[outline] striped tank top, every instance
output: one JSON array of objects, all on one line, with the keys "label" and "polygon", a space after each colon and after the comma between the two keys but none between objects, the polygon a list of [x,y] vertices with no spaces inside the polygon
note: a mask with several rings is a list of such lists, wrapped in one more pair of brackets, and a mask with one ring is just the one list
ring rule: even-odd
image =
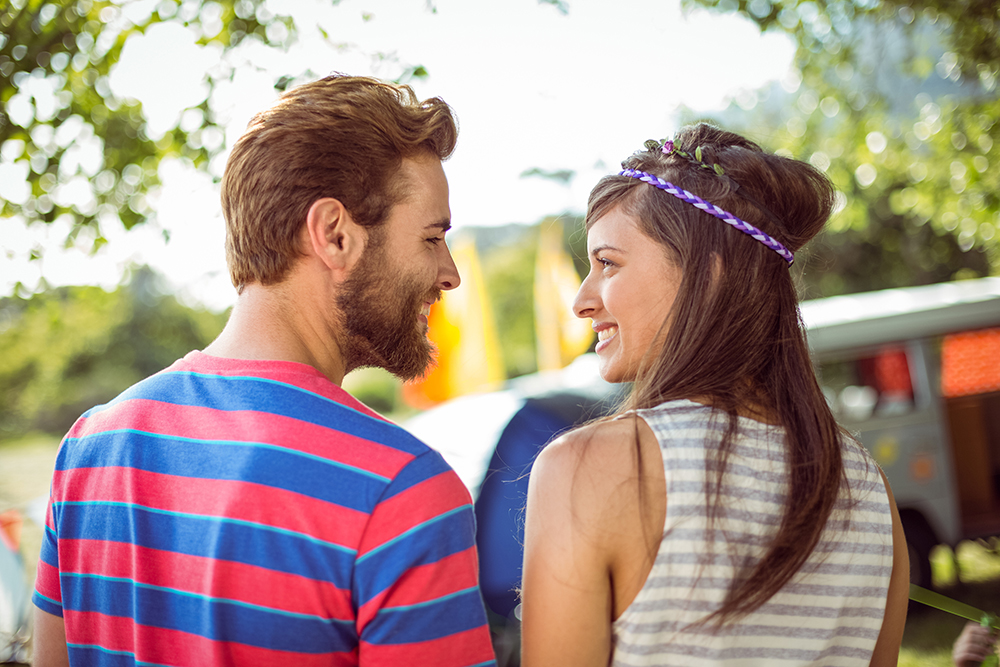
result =
[{"label": "striped tank top", "polygon": [[729,418],[691,400],[677,400],[638,413],[652,429],[660,445],[666,477],[667,503],[664,533],[653,568],[636,599],[613,624],[613,666],[776,666],[821,665],[835,667],[868,666],[881,627],[892,566],[892,522],[886,490],[877,466],[862,446],[846,438],[841,450],[847,479],[817,546],[799,572],[773,597],[751,614],[722,625],[690,625],[720,607],[735,575],[761,558],[779,526],[787,490],[783,429],[740,417],[731,448],[712,537],[706,511],[706,485],[716,477],[705,461],[719,446]]}]

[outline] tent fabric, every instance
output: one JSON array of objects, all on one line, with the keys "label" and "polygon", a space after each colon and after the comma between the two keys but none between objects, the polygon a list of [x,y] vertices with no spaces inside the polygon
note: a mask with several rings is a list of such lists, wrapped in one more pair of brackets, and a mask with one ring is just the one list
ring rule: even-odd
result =
[{"label": "tent fabric", "polygon": [[607,398],[597,401],[593,396],[569,392],[558,392],[526,399],[524,406],[515,413],[501,433],[476,499],[477,538],[480,560],[480,584],[485,602],[493,612],[508,618],[517,605],[523,555],[524,517],[530,468],[541,449],[556,436],[574,425],[606,412],[610,404]]}]

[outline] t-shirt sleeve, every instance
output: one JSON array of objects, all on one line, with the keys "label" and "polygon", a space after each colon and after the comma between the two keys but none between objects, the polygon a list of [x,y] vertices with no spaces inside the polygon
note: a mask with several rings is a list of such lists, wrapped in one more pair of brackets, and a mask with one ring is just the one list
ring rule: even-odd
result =
[{"label": "t-shirt sleeve", "polygon": [[370,518],[358,551],[352,593],[357,606],[357,624],[360,664],[366,667],[383,665],[432,664],[442,667],[464,667],[496,665],[478,582],[478,562],[475,544],[475,522],[470,493],[437,452],[429,451],[411,461],[389,484]]},{"label": "t-shirt sleeve", "polygon": [[63,617],[63,612],[59,574],[59,568],[57,544],[57,536],[53,512],[53,506],[50,498],[46,513],[46,518],[37,570],[34,592],[32,598],[34,604],[41,610],[53,615]]}]

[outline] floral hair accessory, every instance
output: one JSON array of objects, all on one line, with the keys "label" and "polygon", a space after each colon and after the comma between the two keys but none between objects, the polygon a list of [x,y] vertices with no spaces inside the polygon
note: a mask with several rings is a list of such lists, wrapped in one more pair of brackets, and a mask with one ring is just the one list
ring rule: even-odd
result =
[{"label": "floral hair accessory", "polygon": [[663,140],[662,143],[654,140],[650,140],[645,143],[646,148],[651,151],[658,148],[663,155],[668,156],[675,155],[684,159],[702,168],[712,172],[720,176],[724,176],[724,171],[721,165],[717,163],[711,164],[705,162],[702,156],[703,152],[700,146],[696,148],[693,155],[676,147],[672,140]]},{"label": "floral hair accessory", "polygon": [[756,240],[775,252],[785,260],[790,266],[794,260],[794,254],[777,240],[751,224],[744,221],[690,192],[676,186],[652,174],[632,169],[620,170],[619,175],[640,180],[674,196],[719,219]]}]

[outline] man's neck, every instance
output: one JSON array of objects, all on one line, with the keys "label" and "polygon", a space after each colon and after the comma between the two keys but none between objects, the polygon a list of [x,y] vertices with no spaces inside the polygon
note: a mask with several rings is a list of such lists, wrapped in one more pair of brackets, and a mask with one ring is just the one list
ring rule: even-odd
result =
[{"label": "man's neck", "polygon": [[285,361],[304,363],[317,369],[338,386],[342,384],[345,369],[340,348],[332,333],[332,328],[329,318],[333,316],[332,304],[323,307],[321,294],[298,294],[292,285],[283,283],[275,286],[247,285],[239,296],[224,330],[215,341],[205,348],[204,353],[214,356],[237,359]]}]

